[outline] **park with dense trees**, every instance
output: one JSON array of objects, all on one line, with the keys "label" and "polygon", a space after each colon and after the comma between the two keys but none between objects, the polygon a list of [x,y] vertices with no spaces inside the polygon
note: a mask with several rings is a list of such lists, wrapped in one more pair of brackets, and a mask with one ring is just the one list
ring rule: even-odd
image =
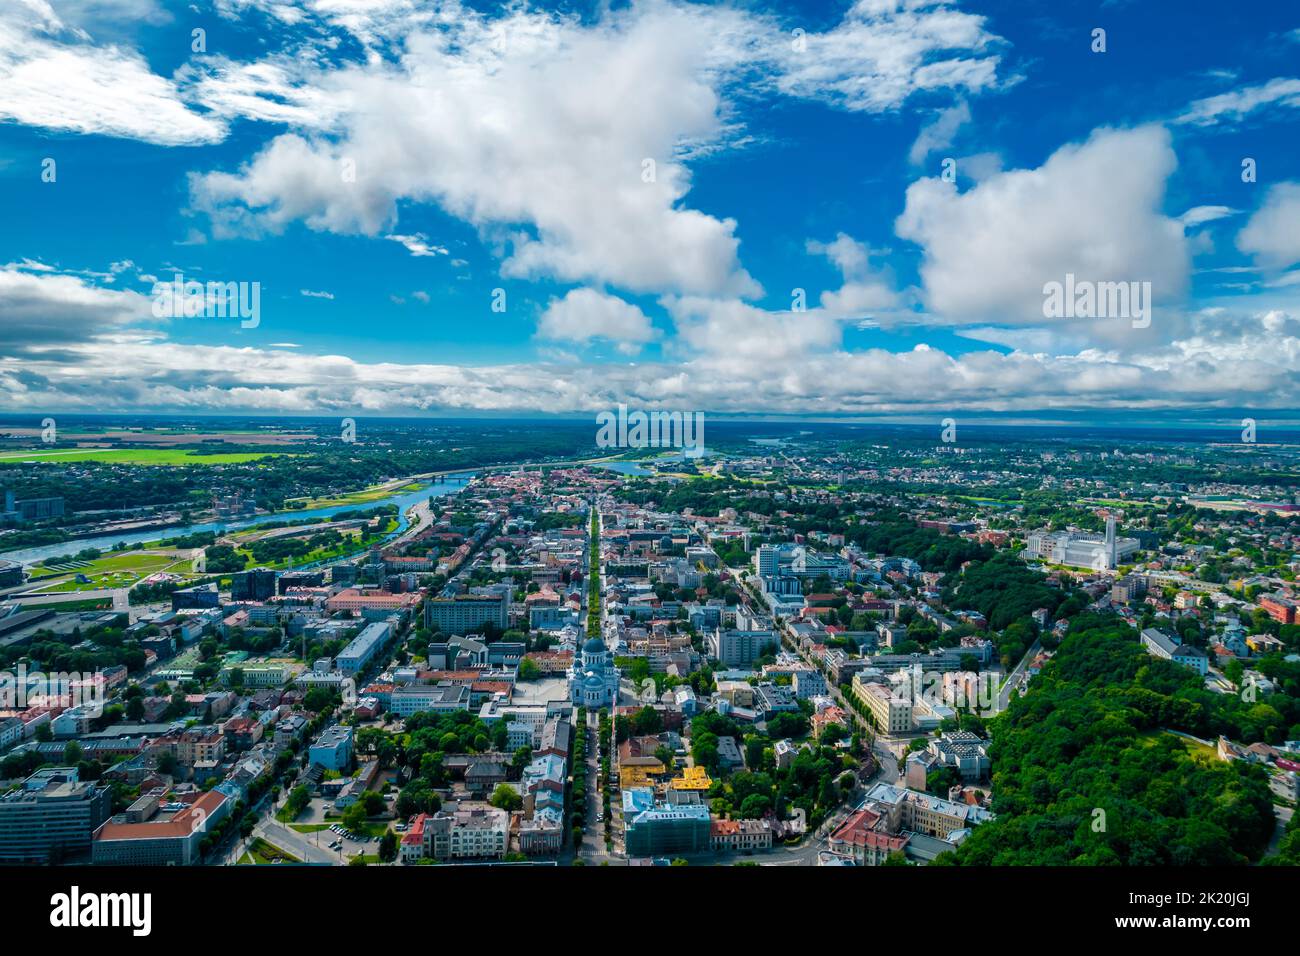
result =
[{"label": "park with dense trees", "polygon": [[964,865],[1219,865],[1253,863],[1263,855],[1275,825],[1266,771],[1254,764],[1220,761],[1212,749],[1170,731],[1196,735],[1222,720],[1218,707],[1232,708],[1236,698],[1205,694],[1198,676],[1181,666],[1147,655],[1130,626],[1111,617],[1086,615],[1077,619],[1055,657],[1035,680],[1031,694],[1013,698],[1008,710],[991,721],[995,820],[976,828],[955,853],[942,856],[937,862]]}]

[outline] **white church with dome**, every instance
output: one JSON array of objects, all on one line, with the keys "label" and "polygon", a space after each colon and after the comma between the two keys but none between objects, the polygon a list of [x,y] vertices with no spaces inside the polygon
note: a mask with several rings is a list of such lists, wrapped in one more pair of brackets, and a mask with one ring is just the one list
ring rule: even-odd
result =
[{"label": "white church with dome", "polygon": [[611,653],[601,638],[594,637],[587,640],[575,655],[573,664],[568,674],[569,699],[572,704],[592,708],[612,707],[617,703],[619,690],[620,672],[613,662]]}]

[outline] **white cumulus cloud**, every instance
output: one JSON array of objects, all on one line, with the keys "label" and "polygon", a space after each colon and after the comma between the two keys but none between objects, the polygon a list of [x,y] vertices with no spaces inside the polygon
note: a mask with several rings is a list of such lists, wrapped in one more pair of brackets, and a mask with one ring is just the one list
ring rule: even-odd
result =
[{"label": "white cumulus cloud", "polygon": [[908,188],[905,209],[895,224],[898,236],[919,243],[924,253],[921,271],[927,303],[939,322],[1024,325],[1043,323],[1044,284],[1064,281],[1067,272],[1087,281],[1150,281],[1156,301],[1177,300],[1186,290],[1190,258],[1181,223],[1161,213],[1166,180],[1178,164],[1166,130],[1155,125],[1128,130],[1100,129],[1085,142],[1061,147],[1039,168],[1011,170],[992,175],[965,192],[937,178],[922,179]]},{"label": "white cumulus cloud", "polygon": [[543,339],[584,344],[594,339],[604,339],[617,343],[624,352],[634,354],[642,346],[655,338],[655,331],[649,319],[641,309],[617,297],[589,288],[579,288],[570,291],[563,298],[552,299],[539,319],[537,336]]}]

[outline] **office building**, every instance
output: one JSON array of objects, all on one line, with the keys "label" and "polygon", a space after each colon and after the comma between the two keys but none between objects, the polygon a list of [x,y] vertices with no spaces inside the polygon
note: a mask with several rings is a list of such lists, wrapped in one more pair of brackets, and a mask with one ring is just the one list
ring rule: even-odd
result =
[{"label": "office building", "polygon": [[173,611],[188,609],[200,609],[215,608],[220,605],[220,593],[215,582],[174,591],[171,596],[171,605]]},{"label": "office building", "polygon": [[22,563],[0,559],[0,588],[17,587],[24,583],[25,575]]},{"label": "office building", "polygon": [[151,808],[159,806],[156,799],[152,801],[152,807],[141,808],[142,819],[134,819],[129,811],[104,823],[95,835],[91,860],[97,865],[138,866],[185,866],[199,863],[201,842],[208,832],[230,813],[234,800],[217,788],[199,795],[193,803],[162,805],[159,812],[150,815]]},{"label": "office building", "polygon": [[55,497],[18,500],[12,491],[5,491],[4,496],[4,509],[0,516],[0,520],[7,522],[24,522],[44,520],[63,517],[65,513],[64,497]]},{"label": "office building", "polygon": [[287,571],[277,576],[276,587],[279,594],[284,595],[292,588],[315,588],[323,586],[325,577],[324,571]]},{"label": "office building", "polygon": [[351,727],[336,724],[325,729],[309,749],[309,763],[321,766],[325,769],[343,772],[350,769],[353,755],[353,731]]},{"label": "office building", "polygon": [[49,768],[32,774],[20,787],[0,797],[0,863],[33,863],[42,864],[75,858],[89,851],[95,830],[108,818],[112,807],[111,790],[92,782],[81,782],[76,768]]},{"label": "office building", "polygon": [[424,684],[411,684],[399,686],[392,691],[390,709],[395,716],[405,717],[422,712],[447,713],[469,709],[471,696],[471,688],[463,684],[444,681],[434,685]]},{"label": "office building", "polygon": [[276,571],[266,568],[257,568],[231,574],[231,602],[258,602],[267,600],[276,594]]},{"label": "office building", "polygon": [[988,752],[989,741],[969,731],[942,733],[938,739],[929,741],[927,748],[937,766],[953,768],[964,781],[972,782],[987,778],[992,767]]},{"label": "office building", "polygon": [[667,800],[656,800],[654,790],[648,787],[623,790],[626,853],[630,857],[650,857],[707,851],[711,845],[711,820],[708,808],[699,802],[698,794],[687,791],[669,790]]}]

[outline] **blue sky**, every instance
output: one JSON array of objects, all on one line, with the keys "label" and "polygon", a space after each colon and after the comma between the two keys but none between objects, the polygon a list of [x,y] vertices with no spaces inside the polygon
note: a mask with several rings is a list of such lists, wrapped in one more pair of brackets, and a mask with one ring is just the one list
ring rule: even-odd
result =
[{"label": "blue sky", "polygon": [[[186,5],[150,0],[20,0],[0,14],[0,181],[10,226],[0,232],[0,386],[6,411],[227,411],[429,414],[593,411],[618,403],[729,413],[1049,418],[1067,412],[1221,418],[1246,409],[1283,421],[1300,399],[1300,15],[1285,5],[868,1],[834,3],[474,5],[403,0],[217,0]],[[222,318],[159,318],[151,312],[152,283],[181,274],[200,281],[260,283],[260,317],[255,329]],[[1094,282],[1150,282],[1154,301],[1149,328],[1115,316],[1046,320],[1042,286],[1069,273]],[[1242,182],[1242,159],[1255,160],[1256,181]],[[955,160],[956,182],[941,178],[944,160]]]}]

